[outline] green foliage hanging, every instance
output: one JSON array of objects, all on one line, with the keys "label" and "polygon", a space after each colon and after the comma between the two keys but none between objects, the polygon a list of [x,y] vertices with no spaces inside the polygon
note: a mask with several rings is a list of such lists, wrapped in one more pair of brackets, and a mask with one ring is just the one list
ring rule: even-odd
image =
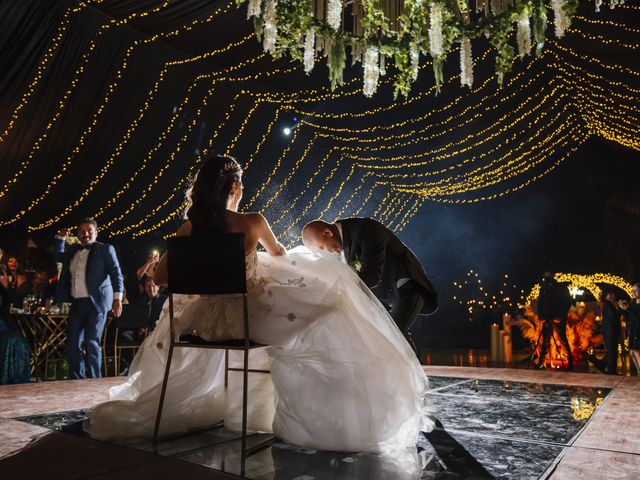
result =
[{"label": "green foliage hanging", "polygon": [[[327,59],[332,89],[342,84],[343,72],[346,65],[346,44],[350,47],[352,57],[358,61],[371,45],[379,50],[379,62],[382,66],[389,59],[395,64],[394,93],[407,97],[416,78],[421,55],[431,55],[437,91],[443,83],[443,64],[449,54],[458,50],[464,38],[472,40],[485,35],[496,51],[495,70],[499,84],[511,70],[516,51],[513,45],[514,33],[519,20],[525,19],[526,36],[533,36],[536,56],[541,54],[548,24],[545,0],[488,0],[476,3],[476,10],[469,8],[469,0],[399,0],[394,11],[402,12],[396,19],[389,18],[389,3],[381,0],[325,0],[323,12],[333,12],[333,28],[328,25],[325,17],[319,18],[314,15],[314,0],[237,0],[238,4],[249,3],[249,16],[253,16],[257,33],[265,38],[265,47],[277,58],[287,55],[299,61],[318,55],[313,44],[320,44]],[[579,0],[552,0],[556,24],[556,35],[562,36],[579,4]],[[347,11],[358,12],[359,29],[353,29],[363,34],[356,35],[337,26],[345,24],[335,12],[341,13],[343,18]],[[364,82],[378,82],[378,74],[365,75]],[[368,64],[364,71],[375,72],[380,66]],[[376,90],[374,83],[372,88],[364,88],[365,93],[370,94]],[[468,57],[466,64],[471,64],[469,47],[464,51]],[[314,65],[309,63],[305,67],[307,73]],[[309,35],[315,35],[315,42],[309,42]],[[378,55],[369,55],[369,62]],[[350,10],[344,10],[348,2]]]}]

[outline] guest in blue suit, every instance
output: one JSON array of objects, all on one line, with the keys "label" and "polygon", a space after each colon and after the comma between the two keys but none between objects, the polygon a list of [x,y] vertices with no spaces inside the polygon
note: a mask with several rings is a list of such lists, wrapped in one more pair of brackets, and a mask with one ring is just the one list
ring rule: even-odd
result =
[{"label": "guest in blue suit", "polygon": [[[70,377],[75,379],[100,377],[102,360],[101,339],[109,310],[117,317],[122,313],[123,279],[118,260],[113,246],[97,242],[97,223],[92,219],[85,219],[78,225],[77,234],[80,244],[70,246],[65,253],[65,239],[71,233],[67,230],[60,230],[56,236],[55,259],[63,264],[55,295],[55,303],[71,302],[71,306],[67,336],[67,354],[69,363]],[[83,338],[86,352],[86,363],[82,350]]]}]

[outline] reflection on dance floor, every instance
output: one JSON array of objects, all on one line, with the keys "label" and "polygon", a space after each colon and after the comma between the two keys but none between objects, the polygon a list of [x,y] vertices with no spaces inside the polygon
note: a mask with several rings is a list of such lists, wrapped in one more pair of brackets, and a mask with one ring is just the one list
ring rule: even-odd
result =
[{"label": "reflection on dance floor", "polygon": [[[609,392],[606,388],[581,387],[445,377],[430,377],[432,391],[431,397],[438,410],[439,428],[421,437],[417,448],[388,455],[326,452],[300,448],[277,441],[247,460],[245,477],[257,480],[372,479],[397,480],[425,478],[540,478],[552,467],[563,450],[584,426],[596,407]],[[125,441],[120,445],[181,460],[232,474],[240,474],[240,441],[233,438],[238,434],[217,428],[162,443],[155,448],[149,441]],[[18,420],[83,436],[80,421],[87,416],[85,409],[68,412],[22,417]],[[253,435],[249,443],[263,441],[264,435]]]}]

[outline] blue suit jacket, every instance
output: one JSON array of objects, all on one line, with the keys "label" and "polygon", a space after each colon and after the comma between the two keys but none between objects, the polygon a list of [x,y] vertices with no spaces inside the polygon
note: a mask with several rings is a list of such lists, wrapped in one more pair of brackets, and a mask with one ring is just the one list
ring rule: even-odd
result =
[{"label": "blue suit jacket", "polygon": [[[114,247],[108,244],[95,242],[91,247],[87,262],[86,277],[87,288],[91,301],[99,311],[105,312],[111,309],[113,301],[113,291],[123,292],[123,278]],[[54,253],[55,260],[63,263],[62,269],[55,293],[55,303],[71,302],[71,273],[69,267],[72,258],[80,249],[79,245],[72,245],[65,254],[65,240],[56,238]]]}]

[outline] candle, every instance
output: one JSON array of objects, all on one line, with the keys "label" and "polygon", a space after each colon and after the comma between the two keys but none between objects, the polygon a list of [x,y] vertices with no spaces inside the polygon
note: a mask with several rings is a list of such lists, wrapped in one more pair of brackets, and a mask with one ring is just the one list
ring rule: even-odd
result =
[{"label": "candle", "polygon": [[512,361],[512,338],[511,334],[505,333],[502,338],[503,342],[503,361],[509,365]]},{"label": "candle", "polygon": [[510,314],[509,313],[505,313],[502,318],[503,322],[503,329],[509,335],[511,335],[511,323],[510,323],[512,318]]},{"label": "candle", "polygon": [[505,338],[505,333],[504,329],[499,331],[498,346],[498,361],[502,363],[503,362],[505,361],[505,354],[504,350]]},{"label": "candle", "polygon": [[491,325],[491,333],[490,337],[491,343],[491,362],[498,362],[498,356],[499,328],[498,324],[495,323]]}]

